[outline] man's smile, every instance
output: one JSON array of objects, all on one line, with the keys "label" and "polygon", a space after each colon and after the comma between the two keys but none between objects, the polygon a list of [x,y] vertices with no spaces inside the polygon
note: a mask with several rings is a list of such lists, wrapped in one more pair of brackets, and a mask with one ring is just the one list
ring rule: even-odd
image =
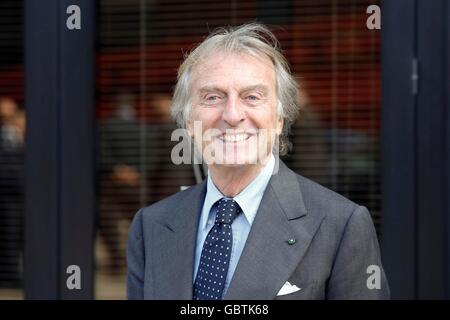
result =
[{"label": "man's smile", "polygon": [[242,133],[238,134],[222,134],[216,137],[220,140],[224,142],[240,142],[248,140],[251,136],[250,134],[246,133]]}]

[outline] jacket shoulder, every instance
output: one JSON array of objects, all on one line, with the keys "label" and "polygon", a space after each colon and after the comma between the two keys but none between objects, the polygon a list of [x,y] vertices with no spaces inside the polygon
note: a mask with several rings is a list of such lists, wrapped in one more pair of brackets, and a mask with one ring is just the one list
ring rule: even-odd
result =
[{"label": "jacket shoulder", "polygon": [[307,211],[311,213],[318,211],[325,213],[326,216],[341,219],[347,220],[349,217],[359,206],[358,204],[332,190],[325,187],[303,176],[296,174],[297,178]]},{"label": "jacket shoulder", "polygon": [[166,217],[171,212],[168,209],[180,203],[184,203],[193,197],[194,197],[194,194],[198,194],[199,190],[203,187],[203,184],[197,184],[190,187],[184,190],[178,192],[158,201],[141,209],[140,210],[144,220]]}]

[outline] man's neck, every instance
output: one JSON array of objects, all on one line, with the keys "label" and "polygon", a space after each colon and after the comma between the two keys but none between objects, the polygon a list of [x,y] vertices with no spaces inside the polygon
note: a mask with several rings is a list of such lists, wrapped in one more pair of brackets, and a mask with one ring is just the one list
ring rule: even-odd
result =
[{"label": "man's neck", "polygon": [[264,164],[258,163],[256,164],[237,166],[210,165],[209,169],[211,176],[212,181],[222,194],[228,197],[234,197],[247,187],[259,174],[266,164],[268,163],[269,157],[264,162]]}]

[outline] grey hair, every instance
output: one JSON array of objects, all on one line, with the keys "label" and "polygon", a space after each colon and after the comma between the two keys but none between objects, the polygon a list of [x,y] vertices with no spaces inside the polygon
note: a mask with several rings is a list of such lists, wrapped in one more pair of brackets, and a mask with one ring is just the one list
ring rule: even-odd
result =
[{"label": "grey hair", "polygon": [[298,99],[298,84],[292,75],[286,58],[282,54],[279,43],[274,34],[264,25],[257,23],[250,23],[235,27],[218,28],[214,31],[188,54],[178,70],[177,81],[174,91],[171,107],[171,113],[173,118],[181,128],[185,128],[191,115],[192,107],[190,96],[191,74],[193,67],[207,55],[214,51],[222,51],[244,53],[258,57],[267,57],[273,62],[276,78],[277,102],[277,116],[283,119],[283,127],[279,139],[279,154],[283,155],[290,151],[292,145],[288,138],[291,126],[297,118],[299,112]]}]

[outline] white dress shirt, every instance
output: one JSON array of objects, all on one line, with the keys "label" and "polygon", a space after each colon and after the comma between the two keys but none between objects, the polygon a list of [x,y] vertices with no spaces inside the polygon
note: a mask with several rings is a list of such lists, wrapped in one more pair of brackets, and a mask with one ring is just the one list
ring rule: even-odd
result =
[{"label": "white dress shirt", "polygon": [[[223,293],[225,295],[232,278],[242,252],[265,190],[272,175],[275,164],[275,159],[272,153],[269,160],[255,179],[238,194],[233,198],[239,205],[243,212],[232,223],[233,238],[232,249],[229,267]],[[208,171],[207,184],[207,190],[199,222],[194,263],[194,283],[197,273],[204,242],[215,221],[216,213],[216,208],[215,203],[222,198],[230,198],[223,195],[214,184]]]}]

